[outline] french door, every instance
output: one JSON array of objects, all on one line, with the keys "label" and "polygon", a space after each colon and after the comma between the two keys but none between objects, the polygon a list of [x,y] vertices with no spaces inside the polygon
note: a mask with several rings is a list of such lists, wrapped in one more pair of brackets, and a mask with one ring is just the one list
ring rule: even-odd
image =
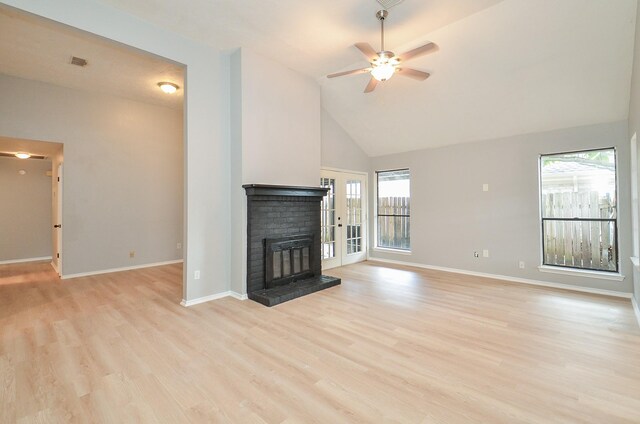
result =
[{"label": "french door", "polygon": [[367,211],[366,202],[366,175],[324,170],[321,170],[321,186],[329,188],[327,195],[323,198],[321,213],[322,268],[327,269],[366,260],[367,239],[366,234],[366,215]]}]

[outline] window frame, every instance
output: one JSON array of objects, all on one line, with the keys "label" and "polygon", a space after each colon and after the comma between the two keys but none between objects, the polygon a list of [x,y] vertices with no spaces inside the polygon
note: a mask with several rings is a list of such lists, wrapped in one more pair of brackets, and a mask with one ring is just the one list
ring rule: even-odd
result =
[{"label": "window frame", "polygon": [[[411,254],[412,250],[411,245],[411,228],[409,231],[409,249],[394,247],[379,246],[379,217],[407,217],[411,223],[411,214],[407,215],[390,215],[386,214],[382,215],[379,214],[379,174],[388,172],[405,171],[409,171],[409,183],[411,187],[411,171],[409,167],[405,167],[401,168],[375,170],[375,220],[374,233],[375,243],[374,248],[375,250],[384,251],[401,254]],[[411,188],[409,193],[409,199],[411,199]]]},{"label": "window frame", "polygon": [[[610,147],[595,148],[549,153],[539,154],[538,161],[538,178],[539,192],[538,196],[539,206],[539,221],[540,225],[541,255],[540,268],[556,269],[560,272],[597,273],[601,273],[605,275],[620,275],[620,260],[619,237],[618,225],[619,213],[619,187],[618,164],[618,153],[616,147],[612,146]],[[542,197],[543,193],[542,168],[542,162],[544,157],[600,151],[607,150],[612,150],[614,155],[615,177],[615,193],[616,203],[615,207],[616,215],[615,219],[605,218],[544,218]],[[613,222],[615,238],[615,246],[616,266],[615,270],[608,270],[593,268],[578,267],[567,265],[549,264],[545,262],[545,241],[544,226],[545,220],[550,221],[593,222]]]}]

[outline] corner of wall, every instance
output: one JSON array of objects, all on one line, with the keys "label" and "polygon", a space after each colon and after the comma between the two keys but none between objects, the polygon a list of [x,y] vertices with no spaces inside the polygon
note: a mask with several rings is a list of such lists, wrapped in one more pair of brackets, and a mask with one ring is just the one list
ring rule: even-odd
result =
[{"label": "corner of wall", "polygon": [[321,109],[321,166],[327,168],[332,168],[352,171],[369,172],[371,164],[371,159],[366,153],[323,106]]},{"label": "corner of wall", "polygon": [[242,49],[237,49],[229,55],[229,85],[230,89],[229,104],[229,121],[231,146],[230,153],[231,172],[230,170],[231,192],[230,213],[231,219],[230,234],[231,253],[230,263],[231,275],[230,290],[241,295],[246,293],[246,246],[246,204],[242,187],[243,172],[242,151]]}]

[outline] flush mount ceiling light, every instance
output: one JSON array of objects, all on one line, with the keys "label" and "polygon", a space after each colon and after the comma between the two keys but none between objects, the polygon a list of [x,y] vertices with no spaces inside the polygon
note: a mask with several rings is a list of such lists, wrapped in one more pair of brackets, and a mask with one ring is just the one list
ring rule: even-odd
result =
[{"label": "flush mount ceiling light", "polygon": [[173,83],[169,82],[159,82],[158,85],[162,91],[168,94],[172,94],[176,92],[179,88],[179,86]]},{"label": "flush mount ceiling light", "polygon": [[15,153],[15,157],[22,159],[27,159],[31,157],[32,156],[28,153],[22,152],[17,152],[19,153]]}]

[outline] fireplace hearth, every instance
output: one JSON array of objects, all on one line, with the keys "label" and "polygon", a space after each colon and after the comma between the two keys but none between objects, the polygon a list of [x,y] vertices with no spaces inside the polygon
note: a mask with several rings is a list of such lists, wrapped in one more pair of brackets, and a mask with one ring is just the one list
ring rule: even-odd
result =
[{"label": "fireplace hearth", "polygon": [[340,284],[340,279],[322,275],[320,240],[320,202],[328,189],[317,187],[275,186],[250,184],[244,186],[247,196],[247,291],[249,298],[267,306],[273,306],[283,302]]}]

